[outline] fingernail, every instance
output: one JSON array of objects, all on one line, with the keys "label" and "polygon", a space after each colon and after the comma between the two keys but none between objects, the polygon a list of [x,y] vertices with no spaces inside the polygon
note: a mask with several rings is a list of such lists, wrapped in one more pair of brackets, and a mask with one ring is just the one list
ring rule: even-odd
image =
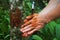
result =
[{"label": "fingernail", "polygon": [[19,30],[22,31],[22,29]]}]

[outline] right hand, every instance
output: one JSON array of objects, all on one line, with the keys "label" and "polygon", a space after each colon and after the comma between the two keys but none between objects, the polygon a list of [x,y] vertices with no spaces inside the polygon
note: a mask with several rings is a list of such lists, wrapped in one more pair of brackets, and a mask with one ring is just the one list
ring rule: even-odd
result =
[{"label": "right hand", "polygon": [[44,25],[50,21],[50,17],[48,20],[47,17],[45,15],[41,16],[43,15],[34,14],[33,15],[26,17],[26,20],[25,18],[24,23],[21,27],[20,31],[24,33],[21,35],[26,37],[32,34],[36,31],[37,31],[42,28],[44,27]]}]

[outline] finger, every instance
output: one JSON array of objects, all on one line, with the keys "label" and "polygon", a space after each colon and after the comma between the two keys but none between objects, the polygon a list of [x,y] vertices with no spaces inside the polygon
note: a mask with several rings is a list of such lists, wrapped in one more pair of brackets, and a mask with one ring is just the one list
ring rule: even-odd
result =
[{"label": "finger", "polygon": [[24,34],[24,32],[28,32],[34,28],[32,27],[30,27],[22,31]]},{"label": "finger", "polygon": [[28,20],[32,18],[32,15],[28,16],[25,18],[28,19]]},{"label": "finger", "polygon": [[37,26],[36,28],[31,31],[27,33],[27,32],[22,35],[26,37],[32,34],[36,31],[40,29],[41,26]]},{"label": "finger", "polygon": [[23,27],[29,25],[31,22],[31,20],[27,22],[20,27]]},{"label": "finger", "polygon": [[32,26],[30,25],[29,25],[25,27],[20,29],[20,31],[22,31],[23,33],[24,30],[29,28],[30,27]]},{"label": "finger", "polygon": [[34,15],[33,13],[33,17],[36,16],[37,16],[39,15],[35,13]]},{"label": "finger", "polygon": [[40,26],[42,25],[38,25],[36,28],[29,32],[28,33],[29,35],[33,34],[33,33],[43,27]]},{"label": "finger", "polygon": [[35,16],[38,16],[38,14],[34,13],[34,14],[26,17],[26,19],[30,19]]},{"label": "finger", "polygon": [[39,30],[40,29],[43,27],[40,25],[38,25],[35,29]]},{"label": "finger", "polygon": [[30,20],[25,19],[24,22],[25,23],[29,21]]}]

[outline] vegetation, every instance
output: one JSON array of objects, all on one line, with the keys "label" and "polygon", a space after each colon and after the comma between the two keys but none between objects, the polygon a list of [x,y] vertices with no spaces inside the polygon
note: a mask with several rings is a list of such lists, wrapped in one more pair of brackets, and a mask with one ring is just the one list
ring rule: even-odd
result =
[{"label": "vegetation", "polygon": [[[59,34],[60,36],[59,32],[60,33],[59,29],[60,31],[60,18],[58,19],[56,19],[45,25],[45,27],[36,32],[31,36],[33,37],[30,37],[30,40],[60,40],[59,38],[60,38]],[[2,1],[4,0],[0,0],[0,40],[9,40],[10,38],[10,13],[9,9],[10,9],[9,1],[7,0]],[[23,4],[24,9],[23,7],[24,11],[23,9],[24,12],[23,17],[25,20],[25,17],[31,14],[31,10],[32,0],[23,0],[24,6]],[[48,4],[49,0],[34,0],[35,2],[35,12],[38,13],[39,12]]]}]

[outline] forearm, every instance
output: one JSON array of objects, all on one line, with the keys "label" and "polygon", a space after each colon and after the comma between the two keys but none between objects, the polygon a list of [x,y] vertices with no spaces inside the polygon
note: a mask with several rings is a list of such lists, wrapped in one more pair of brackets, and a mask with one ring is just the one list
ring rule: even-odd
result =
[{"label": "forearm", "polygon": [[47,6],[39,13],[39,16],[41,16],[48,19],[52,20],[58,17],[60,17],[60,0],[51,0]]}]

